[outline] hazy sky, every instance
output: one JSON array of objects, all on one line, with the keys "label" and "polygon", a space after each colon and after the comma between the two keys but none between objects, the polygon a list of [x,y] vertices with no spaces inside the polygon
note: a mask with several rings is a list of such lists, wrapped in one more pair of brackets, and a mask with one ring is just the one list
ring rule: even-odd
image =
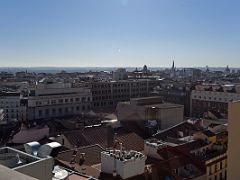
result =
[{"label": "hazy sky", "polygon": [[240,67],[240,0],[0,0],[0,66],[67,66],[71,67],[78,66],[143,66],[143,65],[163,67],[171,66],[173,58],[175,61],[176,66],[221,66]]}]

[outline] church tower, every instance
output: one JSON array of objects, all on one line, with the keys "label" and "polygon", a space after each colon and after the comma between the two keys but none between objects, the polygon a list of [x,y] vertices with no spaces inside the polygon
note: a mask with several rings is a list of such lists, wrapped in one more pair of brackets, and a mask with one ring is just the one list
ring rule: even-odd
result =
[{"label": "church tower", "polygon": [[175,77],[175,63],[173,59],[172,69],[171,67],[170,77],[173,78]]}]

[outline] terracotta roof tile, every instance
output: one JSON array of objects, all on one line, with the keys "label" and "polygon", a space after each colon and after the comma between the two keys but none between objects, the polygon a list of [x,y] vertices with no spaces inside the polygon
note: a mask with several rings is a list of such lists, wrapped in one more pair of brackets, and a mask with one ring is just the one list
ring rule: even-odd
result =
[{"label": "terracotta roof tile", "polygon": [[[144,147],[144,140],[139,136],[135,133],[131,132],[133,133],[129,133],[117,134],[116,136],[116,140],[117,140],[122,143],[123,143],[123,147],[127,150],[130,150],[143,151]],[[117,148],[119,148],[118,146]]]},{"label": "terracotta roof tile", "polygon": [[96,126],[98,127],[93,127],[85,128],[82,133],[82,135],[84,138],[88,143],[89,144],[98,144],[103,147],[107,147],[107,127],[103,126]]},{"label": "terracotta roof tile", "polygon": [[[92,165],[97,164],[101,162],[101,153],[103,150],[103,148],[101,146],[97,145],[90,145],[92,146],[88,146],[76,149],[77,151],[75,161],[77,165],[80,161],[81,153],[85,153],[85,162],[84,160],[83,164],[88,165]],[[55,158],[58,160],[60,160],[65,163],[65,164],[70,166],[70,161],[71,161],[75,150],[73,149],[71,150],[70,150],[59,153],[57,157]]]},{"label": "terracotta roof tile", "polygon": [[86,140],[82,134],[83,133],[79,130],[80,131],[72,131],[68,133],[64,133],[65,136],[72,145],[77,147],[81,147],[85,146],[90,145]]}]

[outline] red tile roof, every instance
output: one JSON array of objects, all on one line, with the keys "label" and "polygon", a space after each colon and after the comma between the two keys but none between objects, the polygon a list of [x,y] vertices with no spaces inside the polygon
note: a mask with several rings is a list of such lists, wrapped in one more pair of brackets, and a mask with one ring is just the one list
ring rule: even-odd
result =
[{"label": "red tile roof", "polygon": [[80,147],[86,146],[90,145],[90,143],[86,141],[86,140],[82,134],[82,131],[80,130],[76,130],[78,131],[73,131],[66,133],[64,133],[64,135],[73,146]]},{"label": "red tile roof", "polygon": [[102,125],[100,126],[95,126],[89,127],[84,129],[82,133],[83,138],[89,143],[87,144],[98,144],[103,147],[107,147],[107,135],[108,135],[107,131],[107,127]]},{"label": "red tile roof", "polygon": [[[117,140],[122,143],[123,143],[123,147],[127,150],[131,150],[142,151],[144,150],[144,140],[139,136],[135,133],[131,132],[133,133],[127,133],[117,134],[115,138]],[[119,148],[118,146],[117,148]]]},{"label": "red tile roof", "polygon": [[[101,162],[101,153],[104,149],[101,146],[97,145],[90,145],[92,146],[88,146],[76,149],[77,151],[75,161],[76,163],[74,164],[78,164],[80,160],[81,154],[81,153],[85,153],[85,160],[83,163],[83,164],[88,165],[92,165],[97,164]],[[70,164],[70,160],[71,162],[75,150],[73,149],[71,150],[69,150],[59,153],[57,157],[56,156],[56,160],[60,160],[61,162],[66,164],[67,165],[71,166]]]}]

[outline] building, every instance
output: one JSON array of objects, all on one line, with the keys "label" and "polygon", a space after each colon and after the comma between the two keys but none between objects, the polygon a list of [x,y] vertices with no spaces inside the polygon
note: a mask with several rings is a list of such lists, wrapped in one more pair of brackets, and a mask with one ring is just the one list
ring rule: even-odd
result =
[{"label": "building", "polygon": [[131,100],[129,98],[145,97],[149,96],[154,87],[160,84],[162,82],[159,80],[143,79],[139,79],[137,80],[126,80],[118,81],[96,82],[92,82],[89,84],[92,91],[93,104],[93,108],[95,109],[107,107],[110,108],[115,108],[118,102]]},{"label": "building", "polygon": [[192,140],[195,133],[201,131],[200,128],[197,127],[197,125],[192,123],[188,121],[184,121],[182,122],[177,124],[173,126],[159,132],[153,135],[153,138],[166,142],[178,145],[181,144],[188,142]]},{"label": "building", "polygon": [[160,141],[155,139],[152,139],[145,141],[145,147],[144,151],[148,157],[147,159],[147,163],[151,163],[152,164],[156,167],[159,174],[157,179],[177,179],[181,180],[186,179],[205,180],[206,178],[205,172],[201,165],[194,160],[179,148],[177,146],[173,146],[169,143]]},{"label": "building", "polygon": [[0,109],[0,122],[4,120],[4,114],[3,109]]},{"label": "building", "polygon": [[237,178],[235,177],[240,177],[240,173],[239,169],[240,163],[240,158],[239,154],[240,150],[240,145],[238,139],[240,133],[239,129],[240,115],[240,101],[235,101],[237,102],[231,102],[229,103],[228,126],[228,175],[227,175],[229,180],[233,180]]},{"label": "building", "polygon": [[176,70],[174,61],[173,59],[173,63],[170,71],[170,78],[174,78],[176,74]]},{"label": "building", "polygon": [[191,112],[192,116],[197,117],[203,117],[205,113],[207,113],[209,110],[213,110],[226,114],[228,113],[228,102],[238,100],[240,100],[240,86],[238,85],[226,85],[206,84],[202,84],[200,85],[196,85],[194,90],[192,90],[191,95],[191,101],[190,99],[191,105]]},{"label": "building", "polygon": [[0,108],[2,108],[4,110],[5,118],[8,122],[8,120],[13,120],[15,119],[19,121],[26,121],[26,102],[23,98],[21,94],[18,92],[0,92]]},{"label": "building", "polygon": [[166,102],[184,105],[184,114],[186,117],[190,117],[190,97],[191,93],[192,83],[178,82],[173,81],[163,80],[160,86],[155,87],[154,90],[151,94],[154,95],[161,96],[164,101]]},{"label": "building", "polygon": [[3,109],[0,109],[0,146],[1,146],[7,143],[8,141],[9,140],[20,130],[21,122],[20,122],[16,120],[8,120],[8,121],[3,117],[5,116],[4,113]]},{"label": "building", "polygon": [[165,148],[170,144],[163,141],[161,141],[157,139],[151,138],[152,139],[145,140],[144,145],[144,154],[149,157],[152,158],[158,159],[160,160],[163,158],[158,154],[158,150],[159,150],[163,148]]},{"label": "building", "polygon": [[15,149],[8,147],[2,147],[4,148],[0,148],[0,165],[2,165],[13,170],[34,178],[42,180],[51,180],[52,178],[53,160],[54,159],[50,157],[44,158],[40,158],[36,156],[31,155]]},{"label": "building", "polygon": [[168,128],[177,124],[183,122],[183,118],[184,106],[182,105],[166,103],[163,103],[160,97],[148,97],[146,98],[138,98],[132,99],[128,102],[122,102],[118,103],[117,108],[117,112],[118,120],[121,122],[135,122],[139,123],[142,127],[149,131],[153,131],[157,129],[161,129],[162,130]]},{"label": "building", "polygon": [[184,68],[183,71],[183,77],[186,79],[191,79],[195,80],[199,79],[202,75],[202,71],[200,69],[192,68]]},{"label": "building", "polygon": [[206,151],[208,154],[205,156],[208,157],[205,161],[205,163],[207,179],[226,180],[230,178],[227,178],[227,153],[223,153],[215,151]]},{"label": "building", "polygon": [[0,180],[12,179],[25,180],[38,180],[35,178],[33,178],[24,174],[18,172],[8,168],[4,166],[0,165],[0,171],[1,177],[0,175]]},{"label": "building", "polygon": [[101,154],[101,170],[103,173],[112,174],[115,176],[119,175],[122,179],[125,179],[144,174],[145,170],[145,166],[146,156],[143,154],[139,152],[131,150],[132,151],[123,151],[122,148],[120,150],[116,150],[102,151]]},{"label": "building", "polygon": [[73,88],[71,83],[61,82],[51,79],[43,79],[34,86],[30,91],[28,99],[28,121],[43,119],[47,119],[56,117],[60,117],[76,115],[80,115],[91,110],[92,97],[90,89],[84,87],[78,88]]},{"label": "building", "polygon": [[121,80],[125,80],[129,78],[128,77],[127,72],[125,68],[118,68],[117,70],[113,71],[113,78],[111,78],[115,81]]}]

